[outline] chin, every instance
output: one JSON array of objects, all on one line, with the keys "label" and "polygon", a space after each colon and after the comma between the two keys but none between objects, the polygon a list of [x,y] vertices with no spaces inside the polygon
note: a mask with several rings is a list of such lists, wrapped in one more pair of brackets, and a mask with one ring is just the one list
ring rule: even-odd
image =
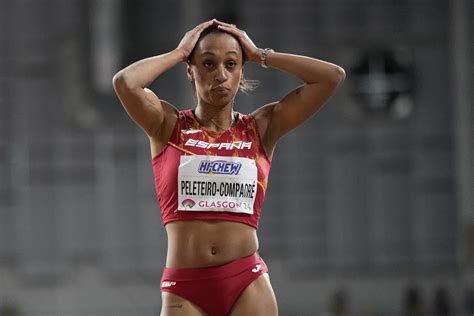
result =
[{"label": "chin", "polygon": [[233,102],[235,95],[229,96],[231,95],[219,98],[209,98],[205,101],[209,104],[219,107],[224,107],[228,105],[229,103],[233,103]]},{"label": "chin", "polygon": [[224,98],[226,99],[215,100],[208,103],[214,106],[223,108],[233,101],[234,100],[230,99]]}]

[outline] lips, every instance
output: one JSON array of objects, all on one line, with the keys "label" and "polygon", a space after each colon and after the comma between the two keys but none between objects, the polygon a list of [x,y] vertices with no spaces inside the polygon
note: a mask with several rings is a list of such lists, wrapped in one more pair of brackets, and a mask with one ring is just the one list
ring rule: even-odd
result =
[{"label": "lips", "polygon": [[230,91],[230,88],[229,88],[225,86],[215,86],[217,87],[213,87],[212,90],[222,92],[226,91]]}]

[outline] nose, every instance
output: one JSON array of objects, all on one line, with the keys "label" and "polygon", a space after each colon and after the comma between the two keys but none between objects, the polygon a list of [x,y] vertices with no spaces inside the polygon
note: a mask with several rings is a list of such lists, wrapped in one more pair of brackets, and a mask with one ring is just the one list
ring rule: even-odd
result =
[{"label": "nose", "polygon": [[221,83],[227,80],[228,74],[227,75],[227,70],[225,67],[225,65],[219,65],[221,66],[217,67],[215,74],[215,80],[220,83]]}]

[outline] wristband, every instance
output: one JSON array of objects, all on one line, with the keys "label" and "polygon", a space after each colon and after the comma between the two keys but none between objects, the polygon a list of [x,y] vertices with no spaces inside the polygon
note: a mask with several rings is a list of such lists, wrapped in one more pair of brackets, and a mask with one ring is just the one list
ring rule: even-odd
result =
[{"label": "wristband", "polygon": [[268,68],[268,66],[266,64],[266,58],[269,53],[273,53],[274,51],[275,50],[268,48],[264,48],[266,49],[263,49],[260,55],[261,66],[264,68]]}]

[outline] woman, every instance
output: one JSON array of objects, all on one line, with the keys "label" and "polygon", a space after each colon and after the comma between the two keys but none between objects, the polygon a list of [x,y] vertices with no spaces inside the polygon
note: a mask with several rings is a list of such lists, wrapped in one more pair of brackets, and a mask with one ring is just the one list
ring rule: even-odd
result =
[{"label": "woman", "polygon": [[[280,138],[319,110],[345,78],[345,71],[336,65],[307,57],[280,53],[256,47],[247,35],[235,26],[214,19],[199,25],[185,35],[175,50],[168,53],[138,61],[117,73],[113,80],[115,91],[130,117],[145,131],[149,138],[156,188],[163,220],[168,238],[168,252],[161,284],[162,296],[162,315],[278,315],[277,305],[265,264],[258,254],[258,241],[256,232],[274,148]],[[234,98],[239,88],[247,82],[243,78],[244,62],[252,62],[284,71],[303,80],[304,84],[293,90],[281,100],[260,107],[248,116],[233,111]],[[156,78],[172,67],[182,62],[187,64],[187,75],[193,86],[197,101],[195,110],[179,111],[170,104],[160,99],[147,88]]]}]

